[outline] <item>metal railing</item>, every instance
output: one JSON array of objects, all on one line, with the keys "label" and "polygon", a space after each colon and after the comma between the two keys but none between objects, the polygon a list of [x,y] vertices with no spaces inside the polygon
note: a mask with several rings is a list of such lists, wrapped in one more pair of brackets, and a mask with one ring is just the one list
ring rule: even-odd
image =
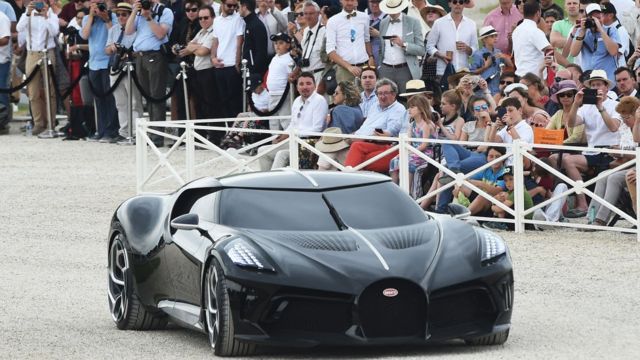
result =
[{"label": "metal railing", "polygon": [[[303,148],[313,153],[340,171],[358,171],[397,150],[399,158],[399,186],[404,192],[410,193],[409,174],[409,155],[414,154],[443,173],[452,177],[454,181],[440,187],[415,200],[420,202],[455,186],[465,186],[505,211],[512,219],[502,219],[473,216],[475,220],[513,223],[516,232],[524,232],[526,224],[546,225],[616,231],[635,234],[640,242],[638,227],[640,216],[633,217],[588,189],[591,185],[615,172],[625,169],[634,169],[640,175],[640,163],[636,161],[640,148],[629,150],[529,144],[517,140],[510,144],[410,138],[404,133],[398,137],[358,136],[347,134],[331,134],[332,137],[359,140],[389,141],[392,146],[374,157],[354,167],[346,166],[337,162],[308,143],[305,138],[312,136],[321,137],[322,133],[305,132],[303,138],[295,131],[282,131],[242,128],[230,128],[225,124],[239,119],[216,119],[151,122],[146,119],[138,119],[136,124],[137,180],[137,193],[149,192],[149,187],[164,183],[173,178],[178,185],[162,191],[171,191],[196,178],[195,171],[199,168],[204,168],[221,159],[228,162],[227,166],[214,176],[220,177],[236,173],[257,170],[251,166],[268,153],[288,147],[290,159],[290,167],[298,169],[298,147]],[[594,199],[631,224],[635,228],[591,225],[581,223],[551,222],[526,219],[525,217],[555,201],[572,194],[584,194]],[[548,165],[529,152],[535,149],[566,151],[590,151],[621,155],[633,155],[635,158],[613,169],[606,170],[586,182],[571,179],[560,171]],[[503,147],[507,150],[504,155],[466,174],[453,172],[444,165],[411,146],[416,142],[435,144],[454,144],[466,146],[492,146]],[[511,156],[514,170],[514,207],[510,208],[469,181],[470,177]],[[567,183],[568,190],[525,210],[523,198],[525,189],[523,163],[525,158],[545,169],[552,175]],[[196,131],[230,131],[271,135],[266,138],[239,149],[223,150]],[[268,144],[278,136],[284,134],[289,135],[280,145],[252,156],[248,155],[251,151]],[[176,142],[165,152],[161,151],[150,138],[150,133]],[[184,144],[184,169],[180,170],[173,164],[170,158]],[[208,150],[217,157],[196,164],[196,149]],[[244,121],[278,119],[285,119],[289,116],[274,117],[249,117],[240,119]],[[149,169],[149,154],[155,155],[157,162]],[[166,129],[183,129],[182,135],[171,134]],[[163,167],[169,173],[163,176],[157,175]],[[640,204],[640,191],[636,199]]]}]

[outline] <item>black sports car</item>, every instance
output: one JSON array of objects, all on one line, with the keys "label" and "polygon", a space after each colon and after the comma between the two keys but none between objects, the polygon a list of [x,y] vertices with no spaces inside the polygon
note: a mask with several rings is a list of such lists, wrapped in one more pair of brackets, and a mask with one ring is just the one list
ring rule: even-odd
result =
[{"label": "black sports car", "polygon": [[207,333],[216,355],[246,355],[254,352],[258,344],[290,346],[401,344],[459,339],[475,344],[503,344],[508,338],[513,300],[513,279],[511,259],[504,241],[494,233],[451,217],[426,214],[417,204],[386,177],[378,174],[283,170],[271,172],[240,174],[219,179],[205,178],[191,182],[172,194],[138,196],[125,201],[114,214],[108,240],[108,295],[111,314],[118,328],[144,330],[164,327],[169,321]]}]

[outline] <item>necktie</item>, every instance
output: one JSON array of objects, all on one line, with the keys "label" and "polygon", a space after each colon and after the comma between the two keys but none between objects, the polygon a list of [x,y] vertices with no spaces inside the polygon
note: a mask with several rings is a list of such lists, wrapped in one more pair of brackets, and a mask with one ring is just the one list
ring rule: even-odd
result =
[{"label": "necktie", "polygon": [[121,32],[116,42],[118,45],[121,44],[123,38],[125,33],[125,28],[123,25],[121,28]]},{"label": "necktie", "polygon": [[311,32],[313,31],[309,31],[306,38],[304,42],[306,46],[308,44],[311,37],[313,33]]},{"label": "necktie", "polygon": [[347,19],[349,19],[356,16],[356,11],[351,12],[353,13],[348,13],[347,15]]},{"label": "necktie", "polygon": [[390,21],[391,24],[400,23],[401,21],[401,19],[400,18],[393,20],[392,18]]}]

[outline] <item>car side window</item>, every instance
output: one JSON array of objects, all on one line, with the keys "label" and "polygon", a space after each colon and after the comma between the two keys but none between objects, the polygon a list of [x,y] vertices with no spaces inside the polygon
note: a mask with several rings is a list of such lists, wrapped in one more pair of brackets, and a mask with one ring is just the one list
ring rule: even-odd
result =
[{"label": "car side window", "polygon": [[189,212],[192,213],[198,214],[199,218],[210,222],[214,222],[214,204],[217,192],[203,196],[194,203]]}]

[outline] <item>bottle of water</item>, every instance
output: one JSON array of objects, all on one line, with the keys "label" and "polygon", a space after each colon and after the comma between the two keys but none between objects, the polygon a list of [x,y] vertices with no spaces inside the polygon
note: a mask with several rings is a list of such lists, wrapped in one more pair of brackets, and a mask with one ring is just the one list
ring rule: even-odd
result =
[{"label": "bottle of water", "polygon": [[31,122],[29,121],[27,121],[26,127],[25,134],[27,137],[31,137],[32,135],[32,131],[33,127]]},{"label": "bottle of water", "polygon": [[595,206],[590,206],[588,209],[587,218],[588,216],[588,224],[592,224],[595,222],[596,212]]}]

